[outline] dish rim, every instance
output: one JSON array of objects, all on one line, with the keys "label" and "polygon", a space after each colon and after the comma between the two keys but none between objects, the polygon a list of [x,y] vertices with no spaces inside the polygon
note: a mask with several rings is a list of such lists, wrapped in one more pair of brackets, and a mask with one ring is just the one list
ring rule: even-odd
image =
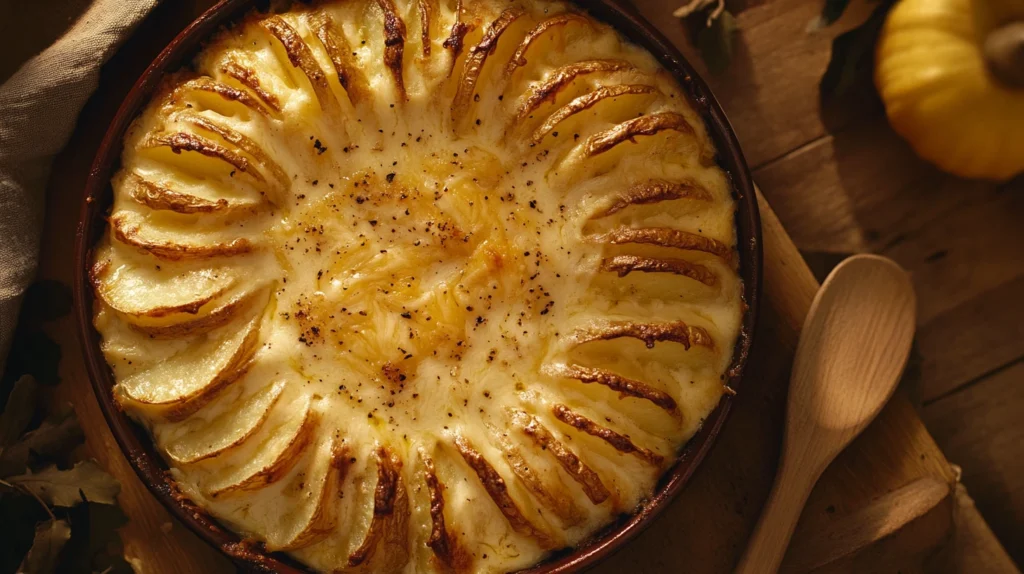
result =
[{"label": "dish rim", "polygon": [[[241,539],[181,494],[167,473],[167,466],[147,433],[118,408],[111,392],[115,380],[99,346],[100,337],[93,325],[93,290],[89,277],[93,246],[106,228],[106,213],[112,202],[111,178],[120,161],[124,133],[149,101],[164,76],[181,68],[220,27],[240,18],[250,9],[262,3],[258,0],[221,0],[178,33],[150,64],[131,88],[107,129],[87,176],[75,241],[73,289],[78,336],[93,390],[112,434],[140,480],[165,508],[199,537],[238,564],[258,571],[294,573],[310,572],[304,565],[282,553],[269,553]],[[679,51],[632,7],[619,0],[570,0],[574,4],[615,29],[627,39],[648,51],[674,76],[705,123],[718,152],[717,163],[729,176],[736,200],[737,247],[746,309],[727,375],[728,386],[738,390],[749,356],[758,315],[763,270],[761,225],[755,189],[735,133],[711,90]],[[660,477],[652,497],[642,503],[634,513],[621,516],[573,548],[560,550],[520,574],[562,574],[584,570],[616,552],[647,528],[675,499],[715,443],[735,399],[726,393],[695,435],[683,447],[674,465]]]}]

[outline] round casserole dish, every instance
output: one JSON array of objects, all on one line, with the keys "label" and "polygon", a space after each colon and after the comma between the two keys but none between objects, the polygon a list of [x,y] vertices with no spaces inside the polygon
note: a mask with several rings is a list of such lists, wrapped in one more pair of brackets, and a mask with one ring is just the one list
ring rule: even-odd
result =
[{"label": "round casserole dish", "polygon": [[[103,218],[111,202],[109,183],[122,152],[122,140],[129,125],[153,94],[162,78],[188,60],[217,28],[239,17],[252,6],[251,2],[230,1],[219,4],[181,34],[155,61],[129,95],[106,136],[90,176],[79,237],[76,293],[82,338],[94,387],[117,439],[148,487],[178,516],[209,541],[238,559],[283,571],[298,565],[278,554],[267,554],[238,543],[237,536],[221,528],[202,512],[196,512],[165,478],[166,467],[145,432],[121,413],[110,393],[114,381],[99,349],[98,337],[92,326],[92,300],[87,271],[91,257],[90,253],[105,225]],[[740,275],[743,279],[743,296],[747,307],[727,375],[729,387],[736,388],[748,351],[757,307],[757,294],[760,281],[760,242],[755,198],[749,176],[731,131],[710,94],[681,58],[650,27],[616,5],[601,3],[582,7],[594,17],[612,25],[629,40],[650,52],[673,74],[704,121],[718,152],[718,163],[730,177],[737,204],[736,228]],[[679,489],[705,454],[724,419],[730,400],[726,395],[683,451],[674,465],[663,476],[654,495],[634,513],[619,520],[569,551],[562,551],[533,569],[540,571],[559,571],[588,565],[617,546],[649,522]]]}]

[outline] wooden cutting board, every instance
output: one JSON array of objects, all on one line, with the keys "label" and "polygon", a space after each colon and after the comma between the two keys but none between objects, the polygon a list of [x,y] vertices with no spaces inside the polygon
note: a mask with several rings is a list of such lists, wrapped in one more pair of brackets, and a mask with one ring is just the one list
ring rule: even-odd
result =
[{"label": "wooden cutting board", "polygon": [[[729,572],[740,555],[770,487],[779,450],[788,373],[800,326],[819,285],[769,206],[761,200],[764,235],[764,287],[760,323],[752,355],[732,413],[715,446],[682,494],[647,531],[596,570],[600,572]],[[898,393],[873,425],[826,471],[810,499],[784,565],[786,571],[808,571],[825,564],[832,571],[919,570],[923,559],[950,534],[953,504],[949,486],[955,481],[951,468],[923,426],[906,397]],[[135,79],[167,42],[211,2],[206,0],[163,2],[104,69],[98,90],[84,110],[70,144],[55,163],[48,191],[48,205],[39,276],[71,283],[73,242],[82,190],[93,155],[113,114]],[[232,568],[227,560],[171,518],[139,481],[111,435],[92,393],[70,315],[50,330],[64,352],[60,370],[64,383],[56,389],[54,400],[72,402],[87,433],[82,455],[94,457],[121,481],[120,504],[132,521],[122,531],[127,553],[146,573],[223,572]]]}]

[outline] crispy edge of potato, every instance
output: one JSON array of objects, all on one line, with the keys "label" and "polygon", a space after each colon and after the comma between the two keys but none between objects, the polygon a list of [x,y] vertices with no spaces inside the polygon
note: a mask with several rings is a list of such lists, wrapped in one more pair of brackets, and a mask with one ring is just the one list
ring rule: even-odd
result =
[{"label": "crispy edge of potato", "polygon": [[577,380],[585,384],[597,384],[619,393],[620,397],[631,397],[646,400],[675,416],[679,416],[676,401],[667,393],[640,381],[622,376],[607,370],[575,364],[564,365],[558,364],[546,366],[544,370],[545,374]]},{"label": "crispy edge of potato", "polygon": [[[390,447],[378,446],[375,455],[377,459],[377,483],[374,490],[374,507],[370,525],[361,544],[348,555],[348,567],[367,566],[374,572],[395,572],[408,562],[408,531],[409,501],[401,471],[403,464],[401,458]],[[381,548],[382,543],[390,548],[401,548],[405,553],[391,552]]]},{"label": "crispy edge of potato", "polygon": [[526,518],[509,492],[505,481],[485,457],[475,449],[470,441],[461,435],[456,435],[454,439],[454,445],[466,463],[476,474],[485,490],[509,524],[516,532],[535,539],[543,548],[548,549],[558,546],[549,534],[535,525]]},{"label": "crispy edge of potato", "polygon": [[308,445],[313,441],[315,431],[322,416],[316,409],[314,403],[308,403],[301,423],[287,445],[282,450],[269,464],[237,483],[220,487],[208,491],[209,497],[214,498],[249,491],[262,489],[284,478],[299,461]]},{"label": "crispy edge of potato", "polygon": [[318,490],[316,506],[307,525],[293,539],[282,546],[283,550],[293,550],[309,546],[325,538],[335,527],[338,515],[336,507],[340,491],[350,466],[350,449],[343,441],[336,438],[332,441],[328,470]]},{"label": "crispy edge of potato", "polygon": [[188,81],[175,89],[175,99],[183,99],[184,94],[190,91],[201,91],[215,94],[227,101],[237,102],[263,116],[269,117],[272,109],[275,113],[281,110],[272,108],[266,101],[258,95],[255,97],[250,93],[217,81],[207,76],[201,76]]},{"label": "crispy edge of potato", "polygon": [[696,132],[685,116],[676,112],[660,112],[654,114],[646,115],[628,120],[606,130],[590,136],[583,144],[584,157],[591,157],[601,154],[626,141],[634,141],[637,136],[651,136],[664,131],[674,131],[695,136]]},{"label": "crispy edge of potato", "polygon": [[422,54],[425,59],[431,55],[431,32],[430,34],[431,21],[436,15],[437,7],[433,0],[417,0],[417,6],[418,14],[420,18],[421,31]]},{"label": "crispy edge of potato", "polygon": [[599,505],[609,498],[610,493],[597,473],[587,465],[570,449],[563,443],[556,439],[552,433],[535,417],[519,409],[512,409],[513,423],[542,450],[551,454],[563,469],[582,489],[593,504]]},{"label": "crispy edge of potato", "polygon": [[242,293],[214,309],[204,316],[181,322],[164,325],[147,325],[127,322],[132,329],[156,339],[163,339],[180,338],[202,334],[227,324],[261,295],[263,288],[257,288],[248,292]]},{"label": "crispy edge of potato", "polygon": [[210,245],[188,244],[180,244],[150,241],[140,236],[141,224],[129,222],[130,215],[126,213],[115,213],[109,217],[109,224],[115,238],[122,243],[149,253],[161,259],[173,261],[188,259],[200,259],[216,257],[229,257],[251,252],[255,246],[248,238],[237,238],[227,243],[219,243]]},{"label": "crispy edge of potato", "polygon": [[176,464],[184,465],[193,464],[222,455],[241,445],[260,429],[269,417],[270,413],[284,392],[284,384],[276,383],[268,386],[263,392],[271,394],[268,405],[254,424],[229,444],[219,448],[211,450],[194,457],[188,457],[176,456],[173,447],[174,442],[163,449]]},{"label": "crispy edge of potato", "polygon": [[197,300],[185,304],[156,307],[142,311],[124,309],[115,304],[109,296],[108,291],[103,284],[103,277],[112,265],[109,259],[97,259],[90,269],[89,280],[97,297],[106,305],[119,314],[137,317],[148,317],[157,318],[177,313],[196,315],[202,307],[221,296],[233,286],[235,282],[233,279],[213,292]]},{"label": "crispy edge of potato", "polygon": [[452,66],[449,75],[454,71],[455,64],[463,49],[465,37],[475,26],[463,21],[464,7],[463,0],[457,0],[455,12],[456,18],[453,24],[449,35],[444,41],[442,45],[445,49],[451,50],[452,56]]},{"label": "crispy edge of potato", "polygon": [[446,488],[437,475],[433,459],[421,448],[419,452],[423,467],[423,478],[428,491],[429,499],[429,509],[431,520],[431,530],[427,543],[434,555],[434,559],[442,566],[444,570],[455,572],[468,572],[471,564],[471,558],[461,546],[456,535],[448,530],[445,523],[444,510],[445,506],[444,493]]},{"label": "crispy edge of potato", "polygon": [[246,157],[205,137],[190,133],[180,132],[167,134],[151,135],[143,142],[142,147],[149,148],[168,147],[174,154],[179,154],[183,151],[195,152],[210,158],[221,160],[242,173],[252,178],[258,183],[264,185],[268,184],[265,178]]},{"label": "crispy edge of potato", "polygon": [[719,257],[727,261],[732,260],[732,248],[718,240],[687,231],[661,227],[649,228],[640,228],[620,227],[594,237],[594,241],[612,244],[650,244],[684,250],[705,252]]},{"label": "crispy edge of potato", "polygon": [[609,86],[601,86],[593,91],[576,98],[554,112],[547,118],[543,124],[534,131],[530,139],[533,144],[538,144],[562,122],[570,117],[593,107],[602,101],[626,95],[642,95],[654,93],[657,91],[654,87],[641,84],[620,84]]},{"label": "crispy edge of potato", "polygon": [[404,79],[403,64],[404,46],[406,31],[405,24],[398,13],[393,0],[376,0],[377,4],[384,13],[384,64],[389,69],[394,80],[400,101],[408,100]]},{"label": "crispy edge of potato", "polygon": [[[501,430],[494,428],[492,433],[512,471],[545,508],[549,509],[565,526],[572,526],[581,522],[586,518],[582,510],[560,484],[557,490],[544,482],[541,476],[537,474],[523,456],[519,448],[503,435]],[[516,409],[508,409],[514,420]]]},{"label": "crispy edge of potato", "polygon": [[281,188],[286,189],[290,187],[291,181],[280,166],[256,141],[237,131],[213,121],[206,117],[192,112],[178,112],[177,117],[184,121],[208,132],[216,134],[226,141],[233,144],[256,160],[258,164],[269,172]]},{"label": "crispy edge of potato", "polygon": [[255,209],[257,204],[227,200],[223,198],[212,200],[173,190],[142,178],[139,174],[132,173],[126,177],[129,188],[128,195],[139,204],[156,211],[170,211],[181,214],[212,213],[228,213],[248,209]]},{"label": "crispy edge of potato", "polygon": [[329,115],[337,116],[339,109],[337,99],[328,84],[326,74],[320,66],[309,47],[298,32],[280,16],[274,15],[259,21],[260,26],[280,42],[292,66],[302,71],[308,80],[316,98],[322,110]]},{"label": "crispy edge of potato", "polygon": [[513,7],[505,10],[494,20],[486,30],[480,42],[471,48],[464,63],[463,68],[451,106],[451,116],[455,123],[466,122],[478,80],[488,57],[494,52],[502,35],[515,20],[526,14],[521,8]]},{"label": "crispy edge of potato", "polygon": [[629,70],[634,68],[632,64],[623,60],[596,59],[598,60],[587,60],[566,65],[556,69],[543,81],[533,87],[526,96],[516,115],[516,121],[520,122],[526,119],[544,102],[548,100],[554,100],[558,93],[574,81],[579,76],[593,73]]},{"label": "crispy edge of potato", "polygon": [[565,12],[543,20],[527,33],[506,65],[504,73],[506,78],[510,78],[517,68],[528,65],[525,55],[532,44],[541,36],[553,28],[565,26],[571,23],[581,23],[593,26],[592,21],[584,15],[573,12]]},{"label": "crispy edge of potato", "polygon": [[317,37],[326,51],[336,73],[339,83],[345,91],[351,104],[356,105],[373,97],[366,77],[352,56],[351,47],[330,16],[322,11],[317,11],[310,16],[310,22]]},{"label": "crispy edge of potato", "polygon": [[650,450],[634,444],[628,435],[622,435],[587,418],[574,412],[564,404],[557,404],[552,407],[553,415],[560,421],[574,428],[604,441],[616,450],[625,454],[632,454],[653,465],[659,467],[664,463],[664,457]]},{"label": "crispy edge of potato", "polygon": [[577,329],[572,336],[573,340],[577,345],[592,341],[629,337],[643,341],[648,348],[653,348],[656,342],[667,341],[678,343],[688,350],[693,346],[700,346],[710,349],[715,349],[714,341],[707,330],[702,327],[689,325],[682,321],[678,321],[651,323],[638,323],[630,321],[609,321]]},{"label": "crispy edge of potato", "polygon": [[687,277],[708,286],[715,286],[718,281],[717,275],[710,269],[703,265],[679,258],[650,258],[631,255],[617,255],[612,257],[603,259],[600,266],[600,270],[615,273],[621,278],[633,272],[654,273],[669,273]]},{"label": "crispy edge of potato", "polygon": [[282,112],[280,101],[277,96],[267,91],[263,88],[256,71],[232,59],[228,59],[220,68],[221,72],[234,79],[250,90],[265,106],[277,114]]}]

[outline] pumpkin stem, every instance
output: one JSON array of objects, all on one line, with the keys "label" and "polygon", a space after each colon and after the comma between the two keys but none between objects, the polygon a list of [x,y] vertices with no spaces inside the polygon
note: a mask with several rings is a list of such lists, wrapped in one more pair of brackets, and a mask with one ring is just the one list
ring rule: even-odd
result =
[{"label": "pumpkin stem", "polygon": [[1024,20],[1008,24],[996,29],[989,33],[985,40],[983,49],[986,62],[990,70],[1000,82],[1009,87],[1024,88]]}]

